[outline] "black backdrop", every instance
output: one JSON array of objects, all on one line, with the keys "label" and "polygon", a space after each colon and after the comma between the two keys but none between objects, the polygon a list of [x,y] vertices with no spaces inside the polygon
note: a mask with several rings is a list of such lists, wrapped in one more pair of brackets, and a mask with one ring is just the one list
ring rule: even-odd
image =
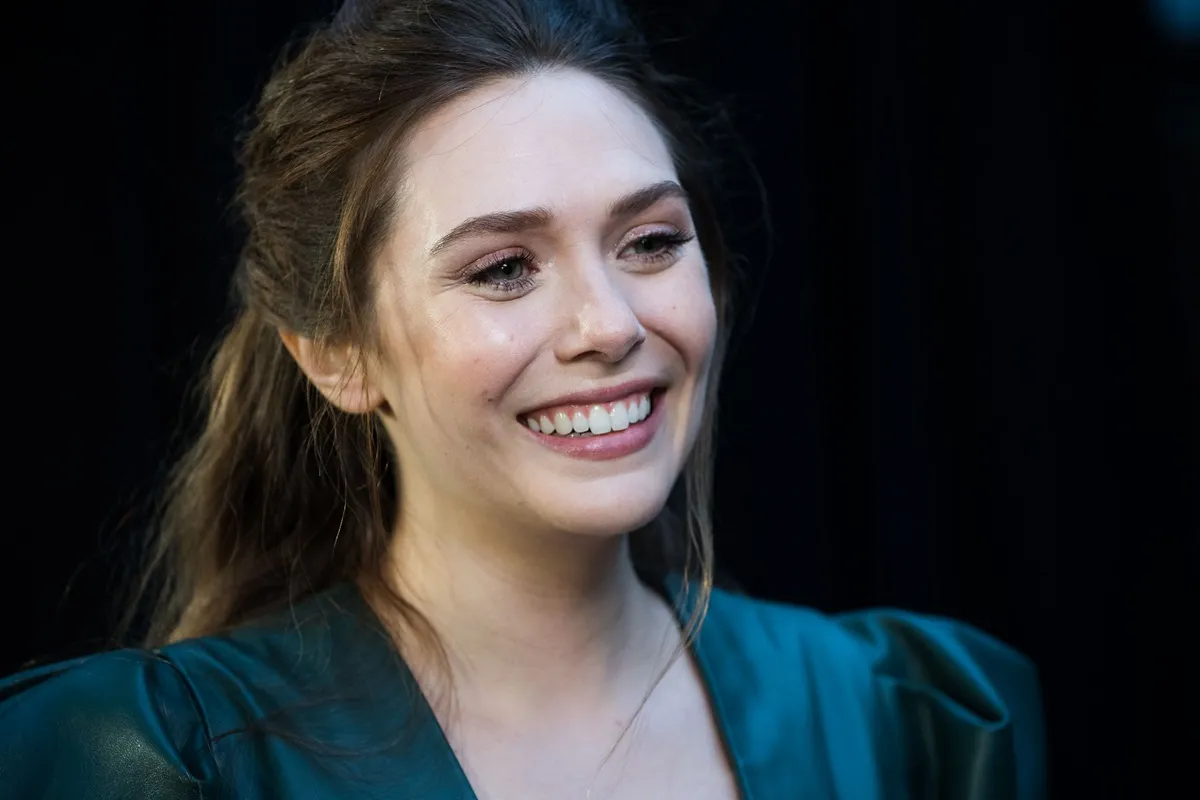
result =
[{"label": "black backdrop", "polygon": [[[1067,4],[1012,0],[933,5],[897,0],[752,3],[653,2],[653,16],[679,38],[661,41],[664,65],[700,78],[729,104],[770,199],[764,212],[749,171],[728,201],[734,248],[744,254],[757,300],[752,327],[742,326],[724,392],[717,502],[719,556],[730,573],[753,594],[834,609],[893,604],[967,619],[1024,649],[1042,667],[1055,789],[1060,796],[1141,796],[1183,774],[1196,743],[1196,587],[1200,573],[1200,307],[1199,280],[1200,93],[1195,43],[1165,37],[1149,10],[1132,3]],[[102,645],[120,549],[178,421],[186,380],[223,318],[226,284],[238,242],[227,221],[237,120],[289,30],[330,10],[330,1],[215,0],[185,5],[140,3],[23,6],[5,30],[6,243],[9,282],[7,543],[0,576],[8,601],[3,673],[34,657],[68,657]]]}]

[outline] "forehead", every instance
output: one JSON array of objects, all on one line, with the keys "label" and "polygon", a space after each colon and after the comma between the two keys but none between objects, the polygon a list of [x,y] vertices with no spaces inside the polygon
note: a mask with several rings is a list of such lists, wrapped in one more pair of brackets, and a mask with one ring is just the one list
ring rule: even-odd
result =
[{"label": "forehead", "polygon": [[676,178],[667,146],[649,118],[630,100],[598,79],[577,72],[554,72],[503,80],[463,96],[435,113],[416,128],[405,149],[406,174],[403,188],[406,210],[404,227],[423,240],[436,237],[469,216],[544,205],[566,216],[603,213],[611,199],[652,182]]}]

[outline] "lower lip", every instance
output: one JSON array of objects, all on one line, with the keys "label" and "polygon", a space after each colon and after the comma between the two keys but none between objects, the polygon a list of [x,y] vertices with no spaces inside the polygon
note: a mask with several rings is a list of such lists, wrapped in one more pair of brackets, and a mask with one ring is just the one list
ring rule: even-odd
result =
[{"label": "lower lip", "polygon": [[652,441],[663,419],[663,393],[655,392],[652,396],[652,406],[650,416],[622,431],[599,435],[577,437],[542,434],[521,423],[522,429],[545,447],[574,458],[589,460],[611,460],[632,454],[643,449]]}]

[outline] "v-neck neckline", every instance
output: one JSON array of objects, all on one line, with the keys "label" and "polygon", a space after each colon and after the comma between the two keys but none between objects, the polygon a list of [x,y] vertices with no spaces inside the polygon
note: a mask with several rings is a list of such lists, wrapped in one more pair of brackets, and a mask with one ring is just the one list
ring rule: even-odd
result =
[{"label": "v-neck neckline", "polygon": [[[382,622],[355,584],[347,582],[334,589],[331,593],[353,607],[353,616],[366,623],[376,633],[388,638],[375,640],[391,649],[396,669],[410,699],[407,709],[414,725],[425,729],[423,734],[418,732],[426,750],[426,754],[454,773],[454,794],[466,800],[480,799],[437,716],[406,661],[396,649]],[[732,773],[740,800],[754,800],[749,785],[744,761],[734,736],[728,711],[729,698],[720,690],[722,684],[717,664],[721,659],[710,659],[703,625],[684,656],[692,658],[729,768]],[[665,576],[662,582],[646,581],[646,585],[662,597],[672,610],[676,623],[681,629],[685,626],[694,606],[695,596],[677,574]]]}]

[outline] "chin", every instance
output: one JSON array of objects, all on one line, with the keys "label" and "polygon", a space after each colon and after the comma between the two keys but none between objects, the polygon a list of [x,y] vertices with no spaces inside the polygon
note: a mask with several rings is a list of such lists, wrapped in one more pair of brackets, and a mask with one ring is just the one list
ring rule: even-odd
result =
[{"label": "chin", "polygon": [[531,499],[527,508],[551,528],[578,535],[601,537],[613,537],[623,535],[652,521],[665,507],[672,484],[664,481],[661,487],[646,481],[631,486],[627,481],[614,482],[608,487],[606,481],[597,481],[574,487],[562,487],[555,493],[563,502],[551,502],[545,496]]}]

